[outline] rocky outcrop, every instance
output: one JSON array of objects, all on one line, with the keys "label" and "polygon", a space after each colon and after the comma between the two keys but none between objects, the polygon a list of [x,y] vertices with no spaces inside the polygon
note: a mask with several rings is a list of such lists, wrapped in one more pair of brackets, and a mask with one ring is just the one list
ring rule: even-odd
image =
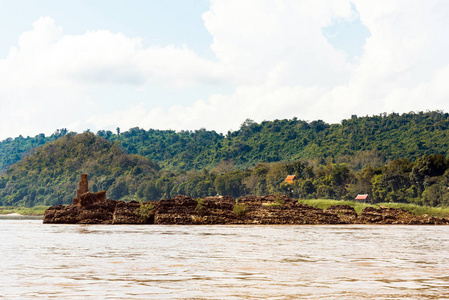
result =
[{"label": "rocky outcrop", "polygon": [[230,197],[210,197],[194,199],[189,197],[180,195],[170,199],[161,200],[156,203],[154,221],[155,224],[176,224],[180,225],[203,224],[235,224],[236,215],[233,212],[233,208],[235,204],[235,200]]},{"label": "rocky outcrop", "polygon": [[73,199],[73,205],[78,206],[84,207],[90,205],[91,205],[102,202],[106,200],[106,194],[105,190],[100,192],[93,193],[87,192],[82,194],[78,197]]},{"label": "rocky outcrop", "polygon": [[89,205],[93,205],[93,204],[102,202],[106,200],[106,191],[102,191],[94,193],[90,193],[88,189],[88,185],[87,174],[82,174],[81,179],[79,183],[79,188],[77,191],[77,198],[73,198],[73,205],[78,206],[85,207]]},{"label": "rocky outcrop", "polygon": [[154,216],[151,210],[148,215],[144,215],[139,211],[142,206],[147,205],[134,201],[128,202],[106,199],[106,191],[102,191],[94,193],[89,192],[88,187],[87,174],[82,174],[77,193],[77,198],[74,198],[72,204],[67,206],[60,205],[51,207],[45,211],[43,223],[87,224],[137,224],[154,223]]},{"label": "rocky outcrop", "polygon": [[67,206],[61,205],[49,207],[45,212],[43,222],[48,223],[73,224],[150,224],[154,223],[152,216],[150,215],[143,217],[138,213],[138,209],[143,205],[148,203],[126,202],[108,199],[96,203],[85,205],[86,206],[72,204]]},{"label": "rocky outcrop", "polygon": [[150,224],[154,223],[154,214],[150,214],[144,217],[140,216],[140,215],[137,211],[140,209],[141,205],[148,205],[148,203],[144,203],[142,204],[138,202],[134,201],[129,202],[117,201],[113,215],[111,224]]},{"label": "rocky outcrop", "polygon": [[87,175],[83,173],[76,196],[70,206],[53,206],[46,210],[43,223],[89,224],[174,224],[179,225],[212,224],[316,224],[408,224],[449,225],[449,219],[430,217],[426,215],[418,216],[404,210],[385,207],[367,207],[358,215],[354,209],[347,205],[335,205],[324,210],[300,203],[295,199],[284,196],[275,196],[271,195],[259,197],[251,196],[242,197],[237,201],[227,196],[218,196],[193,199],[187,196],[180,196],[155,202],[140,203],[135,201],[128,202],[106,199],[106,191],[94,193],[88,191]]},{"label": "rocky outcrop", "polygon": [[293,225],[312,224],[316,225],[325,224],[408,224],[449,225],[448,219],[425,216],[418,216],[404,210],[384,207],[367,207],[358,215],[352,207],[345,205],[332,206],[325,210],[298,203],[298,201],[287,197],[271,196],[257,197],[249,196],[241,198],[236,202],[233,198],[220,196],[194,199],[186,196],[177,196],[171,199],[143,203],[112,200],[92,201],[82,200],[96,198],[92,195],[83,194],[79,203],[66,206],[59,205],[51,207],[45,212],[44,223],[89,224],[162,224],[191,225],[200,224],[204,225],[215,224],[288,224]]},{"label": "rocky outcrop", "polygon": [[350,224],[357,223],[358,219],[358,216],[354,208],[350,206],[346,205],[333,205],[326,209],[326,212],[335,215],[340,219],[343,224]]},{"label": "rocky outcrop", "polygon": [[89,192],[88,185],[88,178],[87,174],[81,174],[81,179],[79,183],[79,189],[77,191],[77,198],[80,198],[81,195],[85,193]]},{"label": "rocky outcrop", "polygon": [[449,225],[449,220],[444,218],[440,218],[430,217],[427,215],[422,215],[418,216],[412,213],[402,209],[391,208],[387,207],[380,206],[376,207],[367,207],[363,209],[357,220],[361,224],[392,224],[396,225],[400,224],[409,225]]},{"label": "rocky outcrop", "polygon": [[321,209],[315,208],[308,205],[298,203],[297,200],[284,196],[277,196],[269,195],[260,197],[249,196],[239,199],[237,204],[242,205],[246,207],[246,212],[242,218],[238,218],[236,223],[241,224],[340,224],[341,220],[336,216]]}]

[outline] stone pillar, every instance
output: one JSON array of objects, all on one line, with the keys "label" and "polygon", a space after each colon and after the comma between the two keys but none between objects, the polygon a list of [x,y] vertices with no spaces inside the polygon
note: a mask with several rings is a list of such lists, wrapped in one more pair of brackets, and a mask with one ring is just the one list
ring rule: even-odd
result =
[{"label": "stone pillar", "polygon": [[79,183],[79,189],[77,191],[77,198],[79,199],[81,195],[87,192],[89,192],[88,187],[88,185],[87,174],[81,174],[81,181]]}]

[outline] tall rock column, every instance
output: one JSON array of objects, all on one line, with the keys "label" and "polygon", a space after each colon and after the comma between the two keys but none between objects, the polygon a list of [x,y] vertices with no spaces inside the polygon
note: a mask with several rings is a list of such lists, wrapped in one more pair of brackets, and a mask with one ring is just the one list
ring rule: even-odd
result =
[{"label": "tall rock column", "polygon": [[88,183],[87,174],[81,174],[81,181],[79,183],[79,189],[77,191],[77,198],[79,199],[82,194],[89,192],[88,185]]},{"label": "tall rock column", "polygon": [[77,191],[77,197],[73,199],[73,205],[80,206],[85,206],[100,202],[106,200],[106,191],[102,191],[94,193],[90,193],[88,187],[88,185],[87,174],[81,174],[81,180],[79,183],[79,188]]}]

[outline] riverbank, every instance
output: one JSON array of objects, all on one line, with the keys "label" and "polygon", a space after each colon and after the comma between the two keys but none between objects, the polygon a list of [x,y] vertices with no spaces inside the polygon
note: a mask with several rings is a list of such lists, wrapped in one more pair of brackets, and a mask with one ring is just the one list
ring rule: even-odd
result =
[{"label": "riverbank", "polygon": [[0,215],[0,220],[43,220],[43,216],[30,216],[13,213],[14,214]]},{"label": "riverbank", "polygon": [[15,216],[11,214],[16,214],[19,216],[28,216],[43,217],[45,213],[45,210],[49,208],[49,206],[45,206],[25,207],[20,207],[4,206],[0,206],[0,217],[11,216]]}]

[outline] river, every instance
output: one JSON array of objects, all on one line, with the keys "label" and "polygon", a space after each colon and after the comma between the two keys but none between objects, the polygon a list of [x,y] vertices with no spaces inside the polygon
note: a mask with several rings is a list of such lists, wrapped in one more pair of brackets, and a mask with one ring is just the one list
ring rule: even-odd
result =
[{"label": "river", "polygon": [[449,226],[375,226],[371,225],[317,226],[220,226],[100,225],[48,225],[39,220],[0,220],[0,298],[5,299],[231,299],[405,299],[449,299]]}]

